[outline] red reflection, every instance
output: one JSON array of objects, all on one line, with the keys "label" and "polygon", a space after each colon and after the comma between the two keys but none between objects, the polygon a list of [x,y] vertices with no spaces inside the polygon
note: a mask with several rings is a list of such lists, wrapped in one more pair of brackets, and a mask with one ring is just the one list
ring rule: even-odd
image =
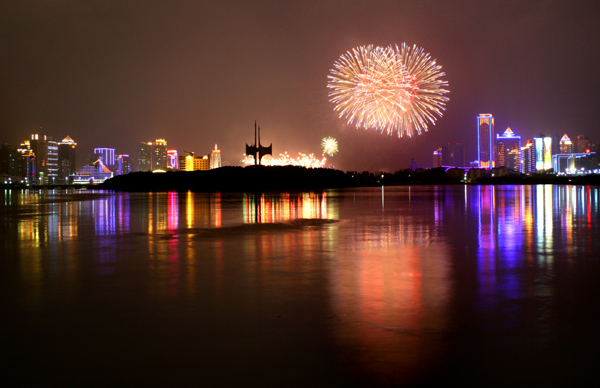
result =
[{"label": "red reflection", "polygon": [[294,195],[287,193],[275,196],[263,194],[246,194],[244,197],[244,223],[276,223],[299,219],[320,219],[327,218],[326,193],[321,193],[308,192]]}]

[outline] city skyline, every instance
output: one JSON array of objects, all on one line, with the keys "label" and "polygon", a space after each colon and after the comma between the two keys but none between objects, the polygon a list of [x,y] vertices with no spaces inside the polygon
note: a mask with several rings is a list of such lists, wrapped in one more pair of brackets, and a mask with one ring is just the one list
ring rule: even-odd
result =
[{"label": "city skyline", "polygon": [[[273,144],[275,153],[318,153],[321,138],[328,136],[338,139],[339,151],[335,158],[335,166],[344,170],[393,171],[414,159],[419,163],[430,164],[431,152],[442,144],[458,142],[465,145],[466,161],[476,160],[472,135],[473,117],[482,112],[493,112],[498,130],[510,127],[525,140],[542,133],[600,138],[594,114],[599,102],[596,90],[600,77],[595,71],[600,49],[586,42],[600,33],[595,17],[600,8],[596,2],[582,1],[572,4],[555,1],[484,3],[427,1],[335,2],[287,4],[262,0],[251,4],[236,1],[210,6],[177,2],[141,4],[129,1],[58,5],[35,1],[31,4],[17,3],[3,6],[3,38],[5,53],[0,64],[1,99],[5,102],[0,108],[0,139],[12,145],[40,130],[59,137],[69,135],[79,143],[83,154],[91,154],[94,146],[115,148],[131,156],[139,139],[168,137],[173,149],[208,149],[217,142],[224,151],[223,165],[237,164],[244,153],[244,142],[250,142],[254,119],[261,123],[264,141]],[[443,68],[451,90],[445,115],[421,135],[400,139],[373,131],[359,130],[339,119],[327,94],[327,74],[339,55],[361,45],[391,45],[404,43],[423,47]]]}]

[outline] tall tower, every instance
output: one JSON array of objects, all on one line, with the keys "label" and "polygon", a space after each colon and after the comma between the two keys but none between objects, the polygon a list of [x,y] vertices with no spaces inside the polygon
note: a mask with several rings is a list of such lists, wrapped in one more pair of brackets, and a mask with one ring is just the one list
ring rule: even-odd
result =
[{"label": "tall tower", "polygon": [[59,180],[64,183],[68,181],[68,177],[76,174],[76,149],[77,143],[71,138],[68,136],[58,143],[58,154]]},{"label": "tall tower", "polygon": [[158,170],[167,171],[167,141],[164,139],[156,139],[154,146],[152,150],[152,166],[151,170],[153,171]]},{"label": "tall tower", "polygon": [[458,167],[465,166],[464,151],[464,147],[459,143],[452,144],[448,143],[447,145],[442,146],[442,165],[447,166],[451,166]]},{"label": "tall tower", "polygon": [[58,173],[58,144],[52,137],[41,134],[32,134],[29,143],[31,149],[35,155],[36,167],[36,172],[35,183],[40,184],[48,184],[57,183]]},{"label": "tall tower", "polygon": [[483,168],[490,169],[494,167],[494,149],[493,144],[494,122],[494,117],[490,114],[480,114],[477,118],[478,153],[479,168]]},{"label": "tall tower", "polygon": [[569,154],[573,153],[573,144],[571,140],[567,134],[563,134],[565,135],[560,139],[559,144],[560,154]]},{"label": "tall tower", "polygon": [[553,169],[552,162],[552,138],[544,135],[540,134],[540,137],[534,138],[535,156],[535,164],[536,172],[541,172]]},{"label": "tall tower", "polygon": [[152,142],[142,142],[138,144],[137,151],[137,161],[136,165],[137,171],[152,171],[152,146],[153,146]]},{"label": "tall tower", "polygon": [[221,167],[221,151],[217,148],[217,144],[215,144],[215,148],[212,151],[210,162],[210,168],[213,169]]},{"label": "tall tower", "polygon": [[180,166],[179,165],[179,160],[178,151],[173,149],[169,149],[171,150],[167,150],[167,158],[168,156],[167,168],[170,170],[179,170]]},{"label": "tall tower", "polygon": [[496,166],[499,167],[503,166],[510,170],[516,171],[520,171],[521,165],[520,157],[521,145],[521,137],[514,134],[514,133],[509,126],[502,135],[497,134],[496,139]]}]

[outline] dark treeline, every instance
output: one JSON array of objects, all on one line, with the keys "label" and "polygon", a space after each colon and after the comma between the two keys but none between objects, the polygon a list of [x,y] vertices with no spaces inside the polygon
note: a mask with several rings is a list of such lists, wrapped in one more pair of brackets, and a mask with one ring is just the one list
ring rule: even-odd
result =
[{"label": "dark treeline", "polygon": [[[435,168],[424,170],[403,170],[394,173],[350,172],[328,169],[310,169],[292,166],[250,166],[246,167],[224,167],[212,170],[187,172],[181,171],[161,173],[137,172],[112,178],[95,187],[118,191],[197,191],[202,192],[217,191],[230,192],[284,190],[304,190],[353,187],[412,185],[432,185],[465,184],[463,176],[449,176],[444,168]],[[519,174],[494,177],[487,176],[476,179],[470,184],[586,184],[599,185],[600,175],[574,176],[557,176],[553,174],[543,174],[525,175]]]}]

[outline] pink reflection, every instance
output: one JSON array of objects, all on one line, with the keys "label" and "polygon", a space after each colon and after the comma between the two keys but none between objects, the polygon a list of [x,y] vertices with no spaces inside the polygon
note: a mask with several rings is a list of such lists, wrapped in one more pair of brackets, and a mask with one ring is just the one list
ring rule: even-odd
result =
[{"label": "pink reflection", "polygon": [[326,202],[326,193],[304,192],[306,193],[296,194],[283,193],[276,196],[272,196],[265,194],[245,194],[243,201],[244,208],[243,211],[245,223],[276,223],[289,221],[299,219],[321,219],[328,218],[328,214]]}]

